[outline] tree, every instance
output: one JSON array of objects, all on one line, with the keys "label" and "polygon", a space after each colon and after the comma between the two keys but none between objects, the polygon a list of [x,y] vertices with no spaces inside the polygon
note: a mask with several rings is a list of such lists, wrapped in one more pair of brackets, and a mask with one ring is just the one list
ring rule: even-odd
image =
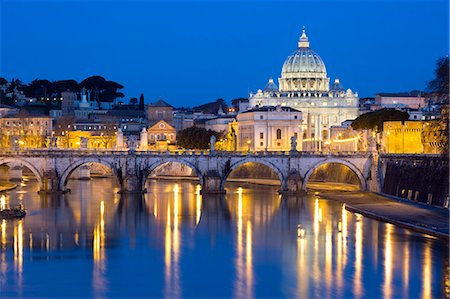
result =
[{"label": "tree", "polygon": [[80,89],[85,88],[90,91],[90,95],[91,95],[90,101],[96,101],[99,109],[100,107],[100,91],[104,89],[106,85],[106,81],[103,77],[99,76],[92,76],[85,79],[81,82],[80,81],[79,87]]},{"label": "tree", "polygon": [[218,98],[215,102],[211,102],[192,108],[195,111],[204,112],[202,113],[216,114],[218,111],[220,107],[221,107],[223,111],[228,111],[228,107],[225,102],[224,99]]},{"label": "tree", "polygon": [[380,133],[383,129],[383,122],[388,121],[405,121],[409,119],[409,115],[407,112],[403,112],[398,110],[385,108],[383,109],[366,113],[361,115],[355,119],[351,125],[353,129],[358,130],[365,130],[363,129],[375,130]]},{"label": "tree", "polygon": [[217,138],[221,137],[221,133],[211,130],[206,130],[205,128],[201,128],[194,126],[180,131],[177,135],[177,144],[185,148],[192,149],[206,149],[210,148],[210,139],[213,134]]},{"label": "tree", "polygon": [[39,98],[43,98],[45,101],[52,92],[53,88],[53,87],[52,83],[48,80],[42,79],[35,79],[25,87],[25,95],[29,97]]},{"label": "tree", "polygon": [[449,61],[449,56],[443,57],[438,59],[436,63],[435,75],[434,79],[428,82],[427,87],[428,91],[432,92],[438,97],[438,101],[444,104],[449,104],[449,66],[450,68]]},{"label": "tree", "polygon": [[135,97],[132,98],[131,97],[129,103],[132,105],[136,105],[138,101],[139,100]]},{"label": "tree", "polygon": [[425,139],[430,143],[435,144],[444,155],[448,156],[449,152],[449,142],[448,140],[449,132],[449,62],[449,56],[438,59],[436,63],[435,76],[433,80],[429,81],[427,85],[428,91],[436,96],[437,102],[441,104],[440,113],[441,111],[441,116],[438,120],[432,121],[425,127],[424,136],[429,136]]},{"label": "tree", "polygon": [[145,106],[144,101],[144,95],[141,93],[139,100],[139,105],[138,109],[140,110],[144,110]]}]

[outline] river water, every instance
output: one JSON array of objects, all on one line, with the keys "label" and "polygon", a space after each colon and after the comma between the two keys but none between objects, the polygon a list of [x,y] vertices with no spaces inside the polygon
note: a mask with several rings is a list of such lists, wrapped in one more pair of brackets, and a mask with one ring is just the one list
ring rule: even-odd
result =
[{"label": "river water", "polygon": [[1,224],[0,279],[0,297],[50,298],[75,297],[135,297],[170,298],[193,297],[279,298],[288,297],[313,298],[438,298],[448,296],[448,244],[437,239],[380,222],[346,211],[341,203],[325,199],[313,194],[301,197],[280,197],[275,186],[228,184],[226,197],[201,197],[196,181],[152,181],[147,185],[148,193],[142,198],[134,196],[120,197],[111,179],[97,179],[89,181],[70,180],[69,187],[72,193],[54,198],[39,196],[37,182],[29,181],[6,195],[5,201],[12,205],[22,202],[29,214],[22,220],[3,220]]}]

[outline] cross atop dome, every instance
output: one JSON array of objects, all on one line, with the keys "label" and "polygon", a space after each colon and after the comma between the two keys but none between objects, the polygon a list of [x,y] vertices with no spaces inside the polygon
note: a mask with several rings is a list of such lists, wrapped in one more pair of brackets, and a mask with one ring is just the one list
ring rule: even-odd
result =
[{"label": "cross atop dome", "polygon": [[303,26],[302,30],[302,34],[298,43],[298,48],[309,48],[310,45],[308,40],[308,36],[306,35],[305,26]]}]

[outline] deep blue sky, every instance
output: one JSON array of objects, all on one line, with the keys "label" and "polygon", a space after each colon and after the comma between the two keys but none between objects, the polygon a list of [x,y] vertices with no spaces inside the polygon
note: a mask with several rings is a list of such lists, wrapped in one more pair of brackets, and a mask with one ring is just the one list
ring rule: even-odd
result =
[{"label": "deep blue sky", "polygon": [[306,26],[312,48],[323,58],[332,81],[338,75],[345,87],[359,92],[360,96],[373,96],[378,92],[393,92],[424,88],[426,81],[432,79],[436,58],[448,54],[449,34],[448,1],[346,2],[335,1],[283,2],[218,2],[90,1],[13,1],[1,0],[1,64],[0,75],[9,79],[18,78],[27,83],[36,78],[43,78],[51,80],[72,79],[79,81],[91,75],[100,75],[123,84],[126,99],[144,93],[147,102],[152,102],[160,96],[175,106],[191,106],[222,97],[229,101],[235,97],[247,97],[247,92],[263,88],[269,76],[279,77],[284,60],[296,47],[302,26]]}]

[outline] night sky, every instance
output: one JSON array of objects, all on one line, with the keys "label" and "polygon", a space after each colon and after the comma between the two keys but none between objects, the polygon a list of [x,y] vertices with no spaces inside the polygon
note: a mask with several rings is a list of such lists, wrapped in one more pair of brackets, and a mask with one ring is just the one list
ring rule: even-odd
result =
[{"label": "night sky", "polygon": [[220,98],[228,100],[239,97],[246,97],[248,93],[264,87],[269,76],[278,78],[285,58],[296,48],[302,25],[306,26],[312,49],[324,59],[331,82],[337,75],[345,87],[359,92],[360,97],[371,96],[378,92],[392,92],[424,89],[426,82],[433,78],[436,59],[448,54],[449,34],[448,1],[344,2],[333,1],[287,2],[221,2],[87,1],[1,1],[1,64],[0,75],[8,79],[18,78],[27,83],[37,78],[50,80],[73,79],[79,81],[91,75],[99,75],[122,84],[127,99],[144,93],[147,102],[153,102],[160,96],[175,106],[191,106]]}]

